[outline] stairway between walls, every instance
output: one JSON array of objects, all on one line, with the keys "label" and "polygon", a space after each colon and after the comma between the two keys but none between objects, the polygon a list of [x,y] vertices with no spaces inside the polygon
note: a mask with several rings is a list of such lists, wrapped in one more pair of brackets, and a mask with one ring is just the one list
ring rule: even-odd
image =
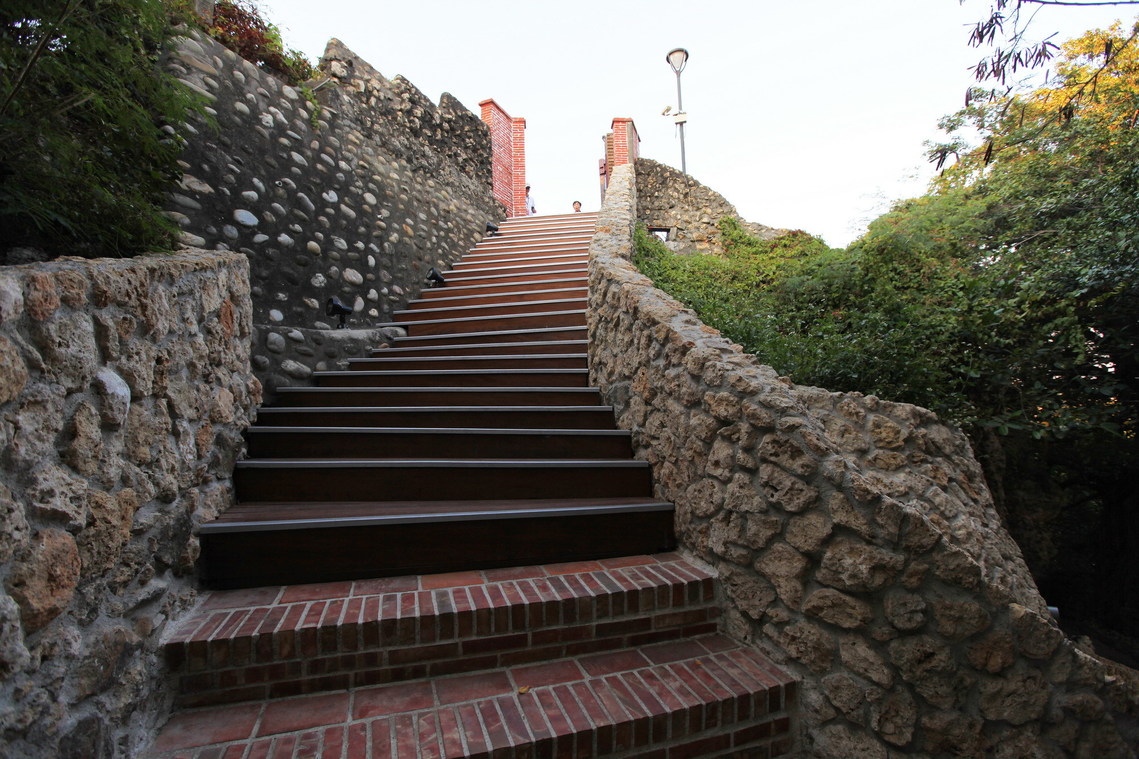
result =
[{"label": "stairway between walls", "polygon": [[313,388],[281,388],[277,405],[263,408],[247,433],[248,455],[234,471],[238,504],[201,530],[201,580],[212,589],[167,640],[165,654],[177,688],[178,710],[157,738],[152,756],[166,759],[220,757],[776,757],[790,752],[796,683],[757,652],[718,633],[717,581],[708,569],[674,552],[673,505],[654,499],[648,464],[633,459],[629,433],[615,429],[613,414],[588,382],[586,326],[588,248],[595,214],[510,219],[445,274],[445,286],[427,290],[395,318],[408,334],[340,371],[316,373]]}]

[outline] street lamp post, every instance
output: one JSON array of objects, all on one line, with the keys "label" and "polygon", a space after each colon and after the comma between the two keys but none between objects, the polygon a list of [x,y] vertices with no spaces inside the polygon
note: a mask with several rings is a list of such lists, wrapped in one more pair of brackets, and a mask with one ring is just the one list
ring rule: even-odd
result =
[{"label": "street lamp post", "polygon": [[685,48],[675,48],[667,54],[666,59],[676,76],[677,86],[677,103],[678,111],[673,119],[679,127],[679,132],[681,148],[682,173],[687,174],[686,165],[684,130],[686,118],[682,102],[680,78],[681,73],[685,67],[689,54]]}]

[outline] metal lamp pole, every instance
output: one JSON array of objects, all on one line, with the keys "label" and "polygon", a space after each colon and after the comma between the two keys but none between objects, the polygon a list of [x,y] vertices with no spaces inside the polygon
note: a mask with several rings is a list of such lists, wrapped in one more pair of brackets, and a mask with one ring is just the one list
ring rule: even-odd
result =
[{"label": "metal lamp pole", "polygon": [[674,118],[675,123],[679,126],[680,133],[682,173],[687,174],[686,165],[684,130],[686,119],[686,114],[683,108],[681,91],[680,76],[690,55],[685,48],[675,48],[667,54],[666,59],[676,76],[677,86],[677,99],[678,111]]}]

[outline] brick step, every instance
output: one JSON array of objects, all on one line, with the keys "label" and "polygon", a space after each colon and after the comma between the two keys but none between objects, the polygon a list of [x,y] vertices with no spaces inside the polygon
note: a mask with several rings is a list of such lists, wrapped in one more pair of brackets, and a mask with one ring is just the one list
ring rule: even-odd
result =
[{"label": "brick step", "polygon": [[481,369],[401,371],[348,370],[313,373],[313,381],[317,387],[471,387],[588,387],[588,369]]},{"label": "brick step", "polygon": [[534,757],[626,757],[676,759],[699,757],[787,757],[793,749],[791,716],[797,702],[796,683],[763,656],[722,636],[711,635],[687,640],[588,654],[531,665],[522,664],[487,673],[464,674],[237,705],[209,707],[176,715],[161,732],[151,755],[153,759],[259,756],[286,757],[349,756],[530,759]]},{"label": "brick step", "polygon": [[392,355],[381,351],[373,357],[349,360],[347,369],[351,371],[423,371],[477,369],[587,369],[588,358],[584,353],[572,354],[551,353],[545,354],[506,353],[495,355],[421,356]]},{"label": "brick step", "polygon": [[477,344],[577,340],[587,340],[588,334],[585,325],[570,325],[562,327],[487,330],[465,333],[421,335],[409,335],[397,338],[392,343],[392,347],[405,348],[421,346],[440,347]]},{"label": "brick step", "polygon": [[596,459],[509,459],[457,458],[334,460],[294,458],[243,460],[235,465],[234,478],[238,504],[259,501],[370,501],[642,497],[652,494],[649,469],[645,461]]},{"label": "brick step", "polygon": [[517,303],[549,300],[578,299],[588,297],[588,288],[583,285],[569,287],[555,287],[539,289],[529,289],[518,292],[461,294],[449,296],[453,291],[442,288],[436,288],[425,292],[440,292],[440,296],[429,298],[419,298],[408,304],[408,310],[431,309],[455,306],[472,306],[485,304],[490,305],[502,303]]},{"label": "brick step", "polygon": [[245,431],[249,458],[369,459],[391,457],[464,457],[476,451],[481,458],[630,458],[632,454],[629,432],[618,430],[541,430],[478,428],[391,428],[304,426],[253,426]]},{"label": "brick step", "polygon": [[425,303],[440,298],[481,296],[511,293],[522,296],[532,291],[539,292],[552,289],[585,288],[588,283],[586,274],[579,270],[558,278],[543,277],[536,286],[533,279],[522,279],[500,283],[487,283],[467,285],[452,283],[442,287],[423,290],[415,303]]},{"label": "brick step", "polygon": [[373,407],[277,407],[260,408],[257,418],[257,426],[418,427],[445,427],[532,429],[576,429],[609,430],[616,429],[611,406],[479,406]]},{"label": "brick step", "polygon": [[308,406],[446,406],[500,406],[504,405],[531,406],[561,405],[565,406],[602,405],[599,391],[594,388],[557,388],[535,387],[485,388],[383,388],[337,387],[310,388],[300,387],[282,387],[277,390],[277,404],[283,407]]},{"label": "brick step", "polygon": [[585,310],[562,310],[521,314],[483,317],[473,316],[454,318],[442,318],[394,324],[405,328],[411,337],[436,335],[448,335],[542,329],[561,327],[585,327]]},{"label": "brick step", "polygon": [[417,573],[434,573],[594,559],[673,550],[673,506],[644,497],[562,498],[377,501],[286,501],[241,503],[199,530],[203,567],[200,580],[210,587],[229,588],[350,580]]},{"label": "brick step", "polygon": [[715,632],[717,613],[713,575],[708,570],[673,553],[465,572],[206,592],[193,613],[181,621],[164,642],[164,655],[181,704],[205,705],[294,695],[502,667]]},{"label": "brick step", "polygon": [[393,319],[396,323],[409,325],[416,322],[443,319],[477,318],[498,315],[530,314],[555,311],[584,310],[587,305],[587,297],[575,297],[528,301],[497,303],[479,303],[467,305],[458,305],[451,303],[436,305],[433,301],[429,307],[424,306],[394,312]]},{"label": "brick step", "polygon": [[373,357],[416,356],[427,357],[507,355],[522,353],[528,355],[551,354],[578,354],[587,352],[588,340],[556,340],[502,343],[478,343],[437,346],[420,346],[400,347],[398,339],[393,346],[371,350],[369,355]]}]

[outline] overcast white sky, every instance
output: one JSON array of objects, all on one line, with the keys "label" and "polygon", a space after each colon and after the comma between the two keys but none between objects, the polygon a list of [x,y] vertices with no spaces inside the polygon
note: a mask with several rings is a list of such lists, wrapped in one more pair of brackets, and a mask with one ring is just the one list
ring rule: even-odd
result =
[{"label": "overcast white sky", "polygon": [[[960,107],[978,51],[967,47],[968,25],[985,15],[989,0],[829,0],[583,0],[562,3],[485,0],[259,0],[266,17],[281,27],[287,44],[318,60],[328,38],[336,37],[389,78],[402,74],[435,102],[447,91],[477,114],[479,101],[492,97],[512,115],[527,119],[527,173],[539,214],[569,212],[576,198],[590,211],[599,205],[597,165],[613,117],[632,117],[642,138],[641,155],[679,168],[680,149],[671,118],[660,115],[665,106],[676,107],[676,79],[664,57],[674,47],[686,47],[691,55],[682,77],[688,173],[725,196],[747,220],[777,227],[802,229],[844,247],[894,200],[920,194],[932,172],[924,160],[923,141],[937,138],[936,120]],[[1062,39],[1130,14],[1128,8],[1042,8],[1032,28],[1042,34],[1060,30]]]}]

